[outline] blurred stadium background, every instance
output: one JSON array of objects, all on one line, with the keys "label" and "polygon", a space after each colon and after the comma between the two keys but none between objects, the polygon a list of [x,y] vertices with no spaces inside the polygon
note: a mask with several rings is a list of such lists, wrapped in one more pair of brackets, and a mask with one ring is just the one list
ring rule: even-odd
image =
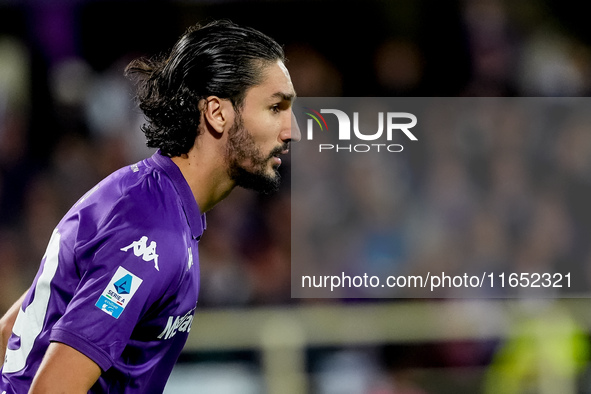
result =
[{"label": "blurred stadium background", "polygon": [[[192,23],[222,18],[258,28],[285,45],[291,75],[299,96],[587,96],[591,88],[591,30],[581,3],[561,0],[517,1],[486,0],[446,1],[410,0],[380,1],[180,1],[0,0],[0,314],[30,285],[52,230],[66,210],[87,190],[112,171],[149,155],[138,127],[143,120],[131,101],[131,88],[121,72],[131,58],[163,52]],[[375,394],[476,393],[591,393],[591,371],[589,361],[590,305],[589,299],[476,301],[444,300],[298,300],[290,298],[290,198],[288,181],[277,197],[265,198],[239,189],[208,215],[208,229],[201,245],[202,293],[191,337],[168,386],[167,393],[367,393]],[[479,212],[474,182],[461,138],[452,139],[447,153],[424,170],[431,186],[414,188],[405,198],[429,201],[429,193],[444,193],[446,208],[467,216],[465,259],[502,258],[515,264],[543,260],[555,264],[564,261],[587,268],[590,256],[571,262],[576,248],[591,242],[591,210],[587,207],[591,190],[591,132],[588,125],[558,131],[544,151],[543,162],[554,173],[540,185],[537,146],[508,118],[507,131],[480,143],[480,169],[494,182],[499,209],[525,228],[522,242],[507,242],[512,235],[502,217]],[[457,258],[458,249],[451,248],[437,256],[443,260]]]}]

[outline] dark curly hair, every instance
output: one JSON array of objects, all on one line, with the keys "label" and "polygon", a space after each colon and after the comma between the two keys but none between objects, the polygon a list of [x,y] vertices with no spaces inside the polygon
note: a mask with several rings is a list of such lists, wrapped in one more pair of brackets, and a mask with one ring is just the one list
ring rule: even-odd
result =
[{"label": "dark curly hair", "polygon": [[198,25],[190,27],[174,46],[168,56],[149,59],[142,58],[132,61],[125,69],[126,75],[137,82],[137,101],[147,120],[142,129],[146,136],[148,147],[159,148],[163,154],[174,157],[188,152],[197,138],[201,111],[199,104],[202,99],[211,95],[230,100],[236,110],[240,110],[247,90],[261,82],[263,68],[266,64],[279,60],[285,61],[283,49],[271,38],[252,28],[242,27],[228,21],[215,21],[202,27]]}]

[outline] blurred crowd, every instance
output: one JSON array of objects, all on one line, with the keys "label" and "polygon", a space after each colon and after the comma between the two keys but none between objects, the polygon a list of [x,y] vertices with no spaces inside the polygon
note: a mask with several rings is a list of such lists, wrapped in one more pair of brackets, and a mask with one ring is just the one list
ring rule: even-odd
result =
[{"label": "blurred crowd", "polygon": [[[81,29],[76,20],[76,7],[82,8],[84,3],[56,2],[54,6],[5,7],[5,19],[18,14],[23,23],[37,23],[36,29],[19,27],[0,35],[0,276],[7,279],[0,288],[0,310],[4,310],[30,284],[52,230],[65,211],[87,190],[112,171],[150,155],[139,128],[144,120],[132,101],[133,89],[122,73],[127,61],[140,54],[135,46],[106,64],[97,65],[92,48],[77,49],[76,36]],[[360,52],[365,57],[347,62],[348,56],[333,48],[332,52],[299,34],[289,35],[284,43],[291,75],[300,97],[457,95],[462,96],[582,96],[590,91],[591,49],[550,14],[545,2],[514,5],[498,0],[460,2],[446,12],[456,18],[439,26],[443,38],[455,37],[445,31],[457,31],[456,41],[441,42],[447,47],[436,51],[425,41],[420,18],[426,2],[373,2],[376,21],[387,19],[399,28],[376,26],[376,32],[349,33],[346,37],[358,36],[358,42],[342,43],[335,39],[335,48],[351,47],[351,56]],[[476,260],[516,258],[524,264],[542,254],[562,259],[573,246],[573,233],[582,237],[578,242],[585,243],[584,204],[589,188],[587,172],[590,145],[584,124],[575,124],[542,140],[521,128],[521,115],[510,111],[502,116],[496,134],[483,127],[456,129],[429,136],[423,156],[409,174],[400,173],[395,185],[401,206],[389,206],[398,212],[412,212],[403,204],[420,200],[433,211],[420,234],[436,233],[436,222],[454,216],[454,226],[464,226],[455,239],[471,249]],[[208,232],[201,245],[203,279],[202,296],[203,306],[246,305],[290,302],[290,230],[289,159],[282,168],[285,180],[280,195],[269,198],[238,190],[209,214]],[[532,228],[519,247],[508,248],[510,229],[519,224]],[[450,89],[438,70],[449,70],[457,68],[448,78],[456,83]],[[348,174],[361,180],[368,169],[358,168]],[[359,207],[372,206],[361,192]],[[453,242],[441,242],[456,253],[460,251]],[[535,250],[535,245],[544,245],[545,250]],[[286,32],[277,32],[280,41]],[[272,23],[266,33],[273,34]]]}]

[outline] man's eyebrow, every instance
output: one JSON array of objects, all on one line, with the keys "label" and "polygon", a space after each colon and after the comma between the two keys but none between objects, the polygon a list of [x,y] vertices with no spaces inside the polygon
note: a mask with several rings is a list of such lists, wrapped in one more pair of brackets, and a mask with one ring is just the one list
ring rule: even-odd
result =
[{"label": "man's eyebrow", "polygon": [[291,102],[295,100],[296,96],[296,94],[294,93],[276,92],[270,97],[275,98],[279,98],[286,101],[290,101]]}]

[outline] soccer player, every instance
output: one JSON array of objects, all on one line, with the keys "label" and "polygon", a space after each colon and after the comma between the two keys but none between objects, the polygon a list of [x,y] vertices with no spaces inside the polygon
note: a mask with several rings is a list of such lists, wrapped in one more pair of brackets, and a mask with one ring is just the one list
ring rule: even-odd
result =
[{"label": "soccer player", "polygon": [[47,393],[161,393],[190,331],[198,297],[199,283],[198,242],[206,226],[205,213],[238,186],[264,191],[278,188],[280,155],[287,153],[289,142],[301,138],[291,108],[295,94],[284,60],[282,48],[273,40],[257,31],[227,22],[214,22],[203,27],[193,27],[184,34],[164,59],[134,60],[125,71],[137,81],[139,106],[148,120],[143,128],[149,146],[159,148],[152,157],[116,171],[83,196],[56,226],[30,290],[0,320],[0,357],[5,358],[1,371],[0,394]]}]

